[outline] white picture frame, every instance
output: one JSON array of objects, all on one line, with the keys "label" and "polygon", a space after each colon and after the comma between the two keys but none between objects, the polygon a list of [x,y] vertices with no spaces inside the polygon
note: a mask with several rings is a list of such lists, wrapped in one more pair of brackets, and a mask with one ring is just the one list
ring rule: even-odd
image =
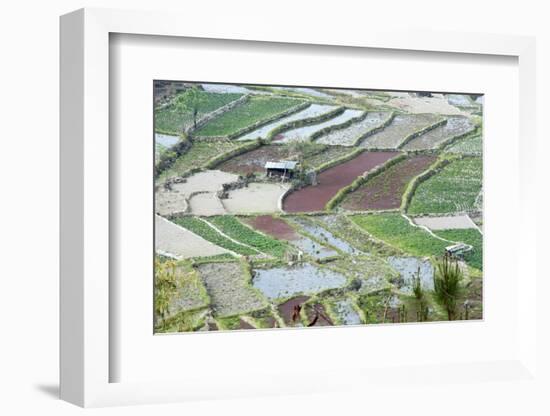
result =
[{"label": "white picture frame", "polygon": [[[268,23],[244,36],[235,32],[230,21],[211,27],[196,19],[187,19],[176,14],[93,9],[83,9],[61,17],[61,319],[60,357],[61,361],[61,398],[82,407],[192,400],[202,398],[338,391],[349,388],[349,384],[339,382],[344,377],[351,377],[358,387],[394,377],[408,377],[412,370],[404,369],[334,370],[333,381],[317,382],[318,374],[302,374],[298,381],[289,382],[287,374],[272,374],[270,380],[241,382],[222,385],[206,379],[192,379],[181,381],[127,382],[111,382],[110,366],[117,357],[110,348],[110,292],[109,278],[113,260],[109,256],[110,227],[110,172],[113,168],[109,155],[109,35],[116,33],[160,36],[274,42],[285,44],[330,45],[337,47],[370,48],[460,54],[502,55],[517,58],[519,67],[519,116],[520,214],[535,212],[536,194],[531,178],[535,168],[535,67],[535,43],[532,37],[462,33],[442,33],[356,28],[329,34],[320,28],[305,32],[296,27],[280,32],[278,25]],[[513,243],[517,245],[518,263],[523,273],[517,293],[518,345],[515,354],[506,360],[465,363],[443,362],[436,366],[419,364],[412,378],[428,383],[437,381],[442,370],[448,370],[455,378],[475,373],[474,383],[486,380],[536,380],[537,321],[529,318],[536,312],[535,290],[537,278],[535,241],[536,216],[520,215],[520,233]]]}]

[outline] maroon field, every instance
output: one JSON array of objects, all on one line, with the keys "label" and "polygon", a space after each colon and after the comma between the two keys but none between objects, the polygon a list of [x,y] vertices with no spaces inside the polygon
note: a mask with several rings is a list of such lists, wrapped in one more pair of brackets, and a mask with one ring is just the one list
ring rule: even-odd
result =
[{"label": "maroon field", "polygon": [[317,179],[319,183],[315,186],[308,186],[289,194],[285,199],[283,203],[283,209],[287,212],[305,212],[322,211],[329,200],[342,188],[348,185],[352,182],[360,175],[387,161],[398,154],[398,152],[363,152],[357,157],[320,173]]},{"label": "maroon field", "polygon": [[244,220],[254,228],[272,236],[279,239],[288,240],[296,240],[300,238],[292,227],[283,220],[279,218],[272,217],[271,215],[263,215],[248,219]]},{"label": "maroon field", "polygon": [[346,196],[341,205],[344,208],[350,210],[377,210],[399,208],[401,204],[402,196],[408,183],[415,177],[427,169],[437,158],[435,155],[418,155],[406,159],[392,166],[385,171],[371,179],[358,189]]}]

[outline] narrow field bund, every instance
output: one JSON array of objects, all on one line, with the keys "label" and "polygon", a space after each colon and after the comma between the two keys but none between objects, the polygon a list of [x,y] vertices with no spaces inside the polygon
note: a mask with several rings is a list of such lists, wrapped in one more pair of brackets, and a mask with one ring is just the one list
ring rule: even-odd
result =
[{"label": "narrow field bund", "polygon": [[283,210],[286,212],[302,212],[323,211],[328,201],[333,198],[340,189],[350,184],[360,175],[368,171],[385,162],[399,153],[396,152],[363,152],[356,157],[319,173],[317,178],[318,184],[315,186],[308,186],[297,190],[287,195],[283,202]]}]

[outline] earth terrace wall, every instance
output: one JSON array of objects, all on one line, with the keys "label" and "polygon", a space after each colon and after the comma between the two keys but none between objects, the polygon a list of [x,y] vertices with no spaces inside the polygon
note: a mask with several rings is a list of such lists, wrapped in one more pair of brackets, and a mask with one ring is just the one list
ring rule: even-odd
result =
[{"label": "earth terrace wall", "polygon": [[155,176],[157,177],[164,171],[170,168],[176,160],[178,158],[182,155],[191,147],[192,143],[184,133],[180,138],[179,142],[166,151],[162,153],[159,159],[158,163],[155,164]]},{"label": "earth terrace wall", "polygon": [[346,195],[356,190],[362,185],[372,178],[381,174],[389,168],[394,165],[406,159],[409,155],[403,153],[393,158],[369,171],[358,177],[349,185],[339,190],[334,197],[330,199],[327,203],[325,207],[326,210],[332,210],[344,199]]},{"label": "earth terrace wall", "polygon": [[279,134],[289,130],[297,128],[320,123],[320,122],[328,120],[344,112],[346,108],[342,106],[323,114],[313,117],[297,120],[284,124],[275,128],[268,133],[266,140],[267,143],[271,142],[273,138]]},{"label": "earth terrace wall", "polygon": [[446,118],[442,118],[433,124],[421,129],[416,131],[405,137],[401,143],[397,146],[398,149],[402,149],[405,145],[414,139],[434,129],[447,124],[448,120]]},{"label": "earth terrace wall", "polygon": [[228,135],[222,136],[217,136],[201,137],[197,138],[198,140],[205,141],[228,140],[226,139],[232,140],[273,122],[281,119],[296,113],[303,110],[312,104],[309,102],[303,102],[281,113],[275,115],[266,119],[260,120],[252,124],[241,129],[234,133]]},{"label": "earth terrace wall", "polygon": [[390,114],[387,118],[380,126],[374,127],[358,137],[357,138],[351,147],[353,147],[357,146],[364,140],[368,137],[376,133],[377,133],[387,127],[393,120],[396,115],[396,112],[392,111]]},{"label": "earth terrace wall", "polygon": [[328,126],[310,135],[309,140],[313,141],[333,131],[344,129],[357,122],[363,120],[367,116],[368,112],[364,111],[361,115],[350,119],[342,123]]}]

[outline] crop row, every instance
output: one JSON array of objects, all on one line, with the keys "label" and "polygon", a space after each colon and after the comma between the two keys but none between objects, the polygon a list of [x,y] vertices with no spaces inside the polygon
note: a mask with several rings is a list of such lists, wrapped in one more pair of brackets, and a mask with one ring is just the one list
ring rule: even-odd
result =
[{"label": "crop row", "polygon": [[[173,103],[165,107],[155,111],[155,131],[159,133],[178,135],[182,133],[183,129],[187,126],[192,124],[193,118],[191,107],[184,109],[183,104],[180,109]],[[227,104],[240,98],[243,94],[227,93],[211,93],[202,91],[198,91],[196,100],[200,102],[197,116],[199,118],[204,115],[220,108]],[[176,96],[174,102],[180,97]]]},{"label": "crop row", "polygon": [[257,232],[242,223],[236,218],[232,216],[218,216],[209,218],[208,221],[213,224],[225,234],[234,239],[253,247],[262,252],[277,257],[283,257],[287,250],[287,246],[281,242],[277,240]]},{"label": "crop row", "polygon": [[254,124],[260,120],[268,119],[280,113],[284,112],[297,105],[297,101],[295,99],[265,96],[254,96],[245,103],[217,117],[193,133],[197,136],[203,136],[207,137],[214,136],[227,136],[235,133],[246,127]]},{"label": "crop row", "polygon": [[237,243],[225,237],[203,221],[195,217],[187,216],[181,216],[172,219],[172,221],[205,239],[217,245],[226,249],[242,255],[254,255],[258,253],[251,248]]},{"label": "crop row", "polygon": [[475,203],[482,185],[482,159],[478,157],[464,157],[450,163],[442,169],[439,173],[420,183],[418,185],[408,209],[408,213],[415,214],[440,213],[448,213],[466,211],[475,209]]},{"label": "crop row", "polygon": [[445,248],[451,243],[438,239],[425,230],[419,227],[413,225],[399,213],[385,213],[383,214],[354,215],[349,218],[374,237],[410,254],[418,256],[442,256],[445,252]]}]

